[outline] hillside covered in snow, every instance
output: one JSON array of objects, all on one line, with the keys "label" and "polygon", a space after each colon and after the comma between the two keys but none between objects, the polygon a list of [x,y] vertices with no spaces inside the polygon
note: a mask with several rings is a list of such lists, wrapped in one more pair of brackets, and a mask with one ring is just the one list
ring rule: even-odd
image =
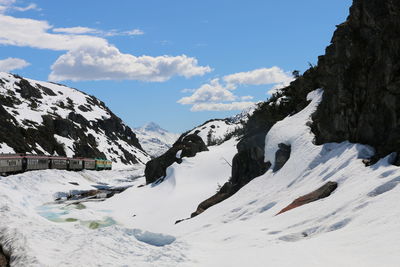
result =
[{"label": "hillside covered in snow", "polygon": [[[189,158],[184,158],[180,164],[176,163],[169,167],[165,179],[160,183],[145,185],[144,178],[130,177],[134,173],[109,171],[101,173],[89,171],[74,173],[55,170],[40,171],[12,176],[0,180],[1,204],[2,219],[0,225],[2,232],[0,239],[5,251],[11,252],[13,264],[17,266],[76,266],[77,261],[82,266],[108,265],[113,266],[129,266],[133,263],[142,266],[263,266],[268,262],[276,266],[396,266],[399,259],[397,251],[399,244],[399,211],[396,207],[400,195],[397,177],[400,173],[397,167],[390,164],[390,156],[367,168],[362,161],[375,153],[371,147],[347,142],[318,146],[313,144],[314,135],[310,131],[309,122],[323,95],[323,90],[309,93],[310,103],[304,110],[279,122],[271,128],[265,140],[265,158],[275,164],[280,142],[291,146],[291,155],[279,171],[269,169],[265,174],[252,180],[233,196],[193,218],[189,217],[200,201],[214,194],[230,177],[231,168],[229,164],[236,152],[237,140],[232,139]],[[56,198],[75,191],[95,189],[98,183],[119,186],[124,184],[133,186],[123,192],[103,201],[76,201],[57,205]],[[337,184],[337,188],[327,197],[279,214],[298,197],[306,195],[329,182]]]},{"label": "hillside covered in snow", "polygon": [[68,156],[91,157],[105,157],[121,165],[145,164],[149,157],[143,150],[136,136],[130,127],[126,125],[99,100],[75,89],[57,84],[26,79],[19,76],[0,72],[0,153],[29,153]]}]

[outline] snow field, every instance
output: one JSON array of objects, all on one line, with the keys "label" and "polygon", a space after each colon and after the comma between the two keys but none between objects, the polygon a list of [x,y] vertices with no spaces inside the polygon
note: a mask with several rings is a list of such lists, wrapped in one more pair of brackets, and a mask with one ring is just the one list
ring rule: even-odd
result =
[{"label": "snow field", "polygon": [[[0,179],[0,228],[4,229],[0,242],[11,238],[15,253],[19,255],[16,265],[31,266],[352,266],[397,266],[400,259],[400,210],[398,206],[400,199],[400,169],[390,164],[392,154],[372,166],[366,168],[361,160],[371,156],[374,151],[370,147],[347,142],[333,143],[317,146],[312,143],[313,136],[307,125],[322,96],[321,89],[309,95],[311,102],[304,110],[277,123],[266,136],[266,160],[273,162],[278,143],[290,144],[292,148],[290,158],[279,172],[269,172],[253,180],[230,198],[210,208],[195,218],[175,224],[176,220],[187,218],[196,208],[199,203],[215,193],[218,187],[230,178],[230,167],[222,158],[230,162],[235,153],[236,141],[232,139],[207,151],[199,153],[193,158],[184,158],[182,163],[170,166],[162,183],[138,187],[145,182],[143,178],[132,181],[133,187],[103,202],[84,203],[86,209],[69,211],[62,218],[73,217],[79,221],[66,223],[53,222],[38,214],[38,208],[54,199],[54,193],[77,189],[91,188],[93,183],[124,184],[131,172],[87,172],[75,173],[52,170],[26,173]],[[338,182],[338,188],[328,197],[277,215],[279,211],[298,197],[317,189],[328,181]],[[80,221],[103,220],[108,217],[115,221],[113,225],[91,229]],[[79,183],[78,187],[68,184],[72,180]]]}]

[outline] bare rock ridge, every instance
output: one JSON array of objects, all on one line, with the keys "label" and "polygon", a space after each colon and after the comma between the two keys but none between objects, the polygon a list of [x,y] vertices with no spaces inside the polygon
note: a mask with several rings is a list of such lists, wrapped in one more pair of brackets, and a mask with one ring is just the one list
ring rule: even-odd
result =
[{"label": "bare rock ridge", "polygon": [[72,88],[56,84],[25,79],[19,76],[1,72],[0,77],[0,152],[32,153],[64,156],[91,157],[106,157],[116,162],[127,164],[145,163],[149,157],[143,150],[134,132],[101,101],[94,97]]}]

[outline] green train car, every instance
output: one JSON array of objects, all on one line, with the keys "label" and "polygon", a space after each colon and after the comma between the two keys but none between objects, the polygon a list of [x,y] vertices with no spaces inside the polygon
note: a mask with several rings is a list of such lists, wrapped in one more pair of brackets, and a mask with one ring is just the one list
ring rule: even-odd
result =
[{"label": "green train car", "polygon": [[95,161],[95,166],[96,170],[111,170],[112,168],[112,161],[106,159],[96,158]]}]

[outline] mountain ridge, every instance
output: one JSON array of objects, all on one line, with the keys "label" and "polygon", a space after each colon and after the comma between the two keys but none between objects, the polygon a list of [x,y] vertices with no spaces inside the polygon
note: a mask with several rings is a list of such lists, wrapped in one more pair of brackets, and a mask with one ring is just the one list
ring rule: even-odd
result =
[{"label": "mountain ridge", "polygon": [[125,124],[101,101],[76,89],[54,83],[38,81],[11,74],[0,72],[0,149],[5,152],[31,153],[78,157],[106,157],[121,165],[145,164],[149,157],[144,151],[131,128]]}]

